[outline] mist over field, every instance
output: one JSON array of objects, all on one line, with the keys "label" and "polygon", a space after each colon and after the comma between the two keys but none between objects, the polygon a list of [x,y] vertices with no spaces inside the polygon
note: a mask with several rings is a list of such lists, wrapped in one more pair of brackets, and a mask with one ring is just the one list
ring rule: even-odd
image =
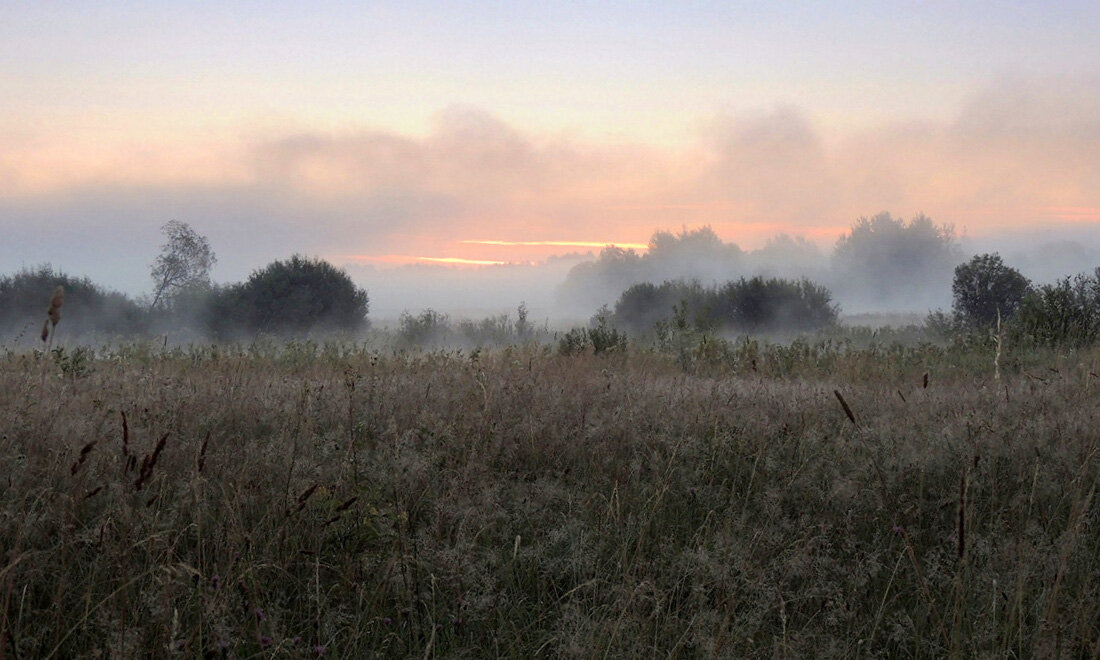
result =
[{"label": "mist over field", "polygon": [[[434,265],[418,265],[390,268],[350,266],[347,271],[372,294],[372,317],[393,320],[403,312],[430,308],[460,317],[472,318],[513,311],[520,302],[525,302],[536,317],[558,324],[588,318],[601,304],[613,305],[626,286],[609,286],[587,291],[573,300],[563,288],[570,270],[578,264],[596,262],[598,252],[555,259],[547,263],[458,268]],[[794,278],[804,277],[831,285],[830,257],[834,245],[782,237],[727,263],[716,262],[711,254],[684,251],[680,262],[630,279],[629,284],[644,281],[657,283],[673,279],[697,279],[706,284],[757,275]],[[1100,267],[1100,233],[1084,229],[1066,229],[1037,232],[1016,232],[976,239],[961,237],[958,264],[978,253],[997,252],[1036,283],[1047,283]],[[843,313],[862,314],[924,313],[951,305],[950,274],[920,283],[916,297],[909,291],[871,298],[832,285]],[[878,275],[890,279],[885,270]]]},{"label": "mist over field", "polygon": [[375,0],[369,2],[0,2],[0,658],[1100,658],[1100,2],[606,2]]}]

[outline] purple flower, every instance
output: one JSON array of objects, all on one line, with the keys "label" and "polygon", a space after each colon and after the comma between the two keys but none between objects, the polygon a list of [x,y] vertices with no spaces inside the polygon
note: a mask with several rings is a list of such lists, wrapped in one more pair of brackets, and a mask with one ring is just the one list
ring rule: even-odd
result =
[{"label": "purple flower", "polygon": [[271,645],[273,641],[272,638],[266,635],[262,635],[260,638],[260,642],[261,646],[266,648]]},{"label": "purple flower", "polygon": [[391,625],[392,623],[392,619],[388,617],[383,617],[382,622],[386,625]]},{"label": "purple flower", "polygon": [[896,524],[892,526],[892,531],[896,534],[901,535],[905,535],[905,528]]},{"label": "purple flower", "polygon": [[254,609],[254,614],[259,621],[263,621],[267,618],[265,613],[259,608]]},{"label": "purple flower", "polygon": [[313,651],[316,656],[322,656],[326,654],[327,649],[324,645],[318,644],[313,647]]}]

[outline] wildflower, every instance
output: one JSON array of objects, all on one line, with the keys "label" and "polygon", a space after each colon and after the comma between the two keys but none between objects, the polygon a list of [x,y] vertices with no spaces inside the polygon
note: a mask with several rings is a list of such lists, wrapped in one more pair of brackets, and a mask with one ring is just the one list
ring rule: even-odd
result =
[{"label": "wildflower", "polygon": [[267,618],[265,613],[259,608],[254,609],[254,614],[259,621],[263,621]]},{"label": "wildflower", "polygon": [[905,528],[900,525],[894,524],[891,530],[896,534],[901,535],[905,535]]},{"label": "wildflower", "polygon": [[324,645],[318,644],[313,647],[313,651],[316,656],[322,656],[326,654],[327,649]]},{"label": "wildflower", "polygon": [[260,638],[260,642],[261,646],[265,648],[271,645],[273,642],[272,638],[266,635],[262,635]]}]

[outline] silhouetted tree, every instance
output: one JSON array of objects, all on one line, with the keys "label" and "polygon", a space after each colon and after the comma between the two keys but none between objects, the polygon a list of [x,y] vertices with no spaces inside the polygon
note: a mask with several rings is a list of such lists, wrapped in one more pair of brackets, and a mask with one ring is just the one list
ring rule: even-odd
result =
[{"label": "silhouetted tree", "polygon": [[654,233],[644,254],[640,254],[631,249],[612,247],[605,248],[594,262],[584,262],[571,269],[561,290],[564,301],[588,309],[614,300],[631,285],[646,282],[655,283],[672,280],[699,279],[703,281],[719,281],[733,276],[743,265],[744,253],[736,244],[723,242],[709,225],[693,230],[685,229],[678,234],[662,231]]},{"label": "silhouetted tree", "polygon": [[881,213],[871,218],[860,218],[846,235],[838,240],[833,253],[833,287],[839,293],[843,292],[845,300],[858,301],[878,307],[913,307],[929,304],[938,291],[947,291],[953,268],[961,260],[961,253],[952,226],[936,225],[927,216],[919,215],[908,221],[893,217],[888,213]]},{"label": "silhouetted tree", "polygon": [[952,287],[954,312],[964,324],[975,326],[988,326],[996,323],[998,316],[1006,320],[1016,313],[1030,286],[1029,280],[1017,270],[1005,265],[997,253],[976,255],[969,261],[956,267]]},{"label": "silhouetted tree", "polygon": [[812,279],[821,277],[827,270],[828,260],[819,247],[803,237],[781,233],[769,239],[764,246],[747,254],[753,273],[762,275],[793,278],[808,277]]},{"label": "silhouetted tree", "polygon": [[559,293],[564,301],[571,304],[575,310],[589,309],[605,303],[616,296],[632,284],[646,280],[642,257],[634,250],[610,246],[603,249],[596,261],[589,261],[578,264],[569,271]]},{"label": "silhouetted tree", "polygon": [[178,293],[190,289],[204,289],[210,287],[210,271],[216,262],[216,257],[206,238],[198,234],[188,224],[173,220],[163,225],[162,232],[167,236],[167,242],[161,246],[161,253],[157,258],[151,268],[151,275],[154,285],[154,292],[151,307],[155,308],[159,305],[170,306],[174,296]]}]

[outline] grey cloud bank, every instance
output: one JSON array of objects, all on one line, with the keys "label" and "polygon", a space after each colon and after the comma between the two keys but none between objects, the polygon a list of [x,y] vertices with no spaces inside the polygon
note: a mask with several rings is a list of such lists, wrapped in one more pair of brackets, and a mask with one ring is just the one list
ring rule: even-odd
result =
[{"label": "grey cloud bank", "polygon": [[[248,177],[220,184],[106,182],[35,193],[0,186],[0,272],[46,263],[134,295],[148,289],[148,268],[160,243],[159,227],[171,218],[187,222],[210,240],[220,259],[214,279],[236,282],[270,261],[298,253],[334,259],[349,254],[451,256],[457,241],[474,238],[518,240],[646,240],[654,230],[711,224],[726,241],[753,246],[780,232],[806,236],[828,251],[837,233],[859,217],[885,210],[907,217],[921,211],[966,233],[968,249],[996,248],[1034,276],[1045,280],[1094,261],[1100,246],[1100,79],[1041,81],[1004,79],[971,100],[953,122],[888,125],[838,136],[827,133],[797,108],[783,107],[753,116],[719,117],[704,130],[695,149],[673,153],[638,145],[593,145],[527,135],[475,108],[453,108],[440,114],[433,132],[419,139],[380,131],[299,134],[252,144],[240,158]],[[468,282],[472,300],[492,299],[496,273],[502,308],[514,308],[516,288],[549,295],[561,266],[475,271],[350,268],[371,291],[377,310],[398,308],[381,290],[406,279],[408,307],[457,305]],[[0,171],[19,168],[0,156]],[[436,286],[452,292],[439,298],[430,293]]]}]

